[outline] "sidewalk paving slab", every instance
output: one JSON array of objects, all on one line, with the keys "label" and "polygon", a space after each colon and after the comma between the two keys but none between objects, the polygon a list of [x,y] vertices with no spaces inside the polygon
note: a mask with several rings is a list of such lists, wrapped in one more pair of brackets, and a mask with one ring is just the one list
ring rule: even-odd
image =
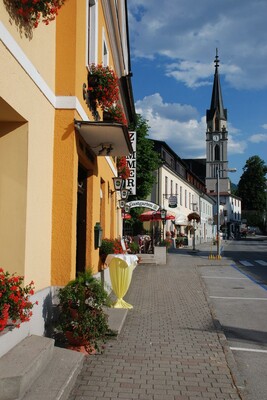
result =
[{"label": "sidewalk paving slab", "polygon": [[207,299],[205,287],[198,271],[198,265],[222,263],[228,260],[210,260],[202,253],[197,256],[184,253],[168,253],[167,265],[138,265],[133,274],[131,285],[125,299],[135,307],[128,312],[117,338],[108,340],[103,354],[87,356],[82,370],[70,395],[68,400],[111,400],[115,399],[126,400],[134,399],[145,400],[194,400],[198,399],[213,400],[218,399],[229,400],[245,399],[235,362],[227,345],[227,341],[219,325],[213,317],[211,306]]}]

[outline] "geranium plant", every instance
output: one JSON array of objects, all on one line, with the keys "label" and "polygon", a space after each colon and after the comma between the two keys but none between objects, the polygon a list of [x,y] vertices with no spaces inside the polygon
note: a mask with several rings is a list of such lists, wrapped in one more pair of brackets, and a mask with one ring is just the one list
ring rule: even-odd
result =
[{"label": "geranium plant", "polygon": [[47,25],[56,18],[59,10],[66,0],[14,0],[14,6],[17,14],[23,18],[25,22],[30,23],[35,27],[37,27],[40,21],[41,21]]},{"label": "geranium plant", "polygon": [[79,274],[75,280],[71,281],[63,288],[59,289],[58,295],[60,312],[59,316],[58,327],[59,331],[63,333],[71,343],[76,343],[79,345],[84,345],[87,352],[90,353],[93,349],[100,350],[100,343],[104,341],[106,335],[109,331],[108,321],[107,316],[104,311],[104,306],[109,307],[110,301],[108,294],[103,287],[100,281],[94,277],[90,271]]},{"label": "geranium plant", "polygon": [[100,255],[117,254],[122,254],[123,252],[123,250],[121,245],[121,241],[118,239],[112,239],[104,238],[99,249],[99,253]]},{"label": "geranium plant", "polygon": [[21,323],[29,321],[32,315],[32,309],[34,305],[39,303],[34,301],[34,303],[30,301],[30,296],[34,294],[34,283],[33,281],[23,287],[23,282],[24,278],[20,276],[6,272],[0,267],[0,332],[8,325],[9,319],[15,327],[19,328]]},{"label": "geranium plant", "polygon": [[124,179],[128,179],[130,176],[130,170],[128,166],[127,161],[125,156],[121,156],[123,157],[118,157],[117,162],[118,175],[122,178]]},{"label": "geranium plant", "polygon": [[114,71],[108,66],[104,66],[101,64],[91,64],[89,73],[88,78],[88,88],[89,96],[94,99],[103,110],[110,107],[119,100],[119,90],[118,79]]},{"label": "geranium plant", "polygon": [[123,124],[123,125],[127,125],[127,121],[124,113],[121,106],[118,104],[113,104],[112,106],[108,107],[105,108],[103,112],[103,119],[107,118],[115,122]]}]

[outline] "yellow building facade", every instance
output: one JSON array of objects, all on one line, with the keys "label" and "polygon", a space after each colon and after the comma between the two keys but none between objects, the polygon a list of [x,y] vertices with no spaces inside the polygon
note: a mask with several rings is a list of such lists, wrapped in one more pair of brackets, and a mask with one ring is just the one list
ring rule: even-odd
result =
[{"label": "yellow building facade", "polygon": [[[126,1],[101,0],[66,0],[55,20],[47,25],[40,23],[36,29],[29,29],[26,23],[17,17],[14,8],[8,6],[9,2],[0,2],[0,52],[1,56],[0,73],[0,238],[1,245],[0,265],[4,270],[24,275],[26,283],[33,280],[40,299],[39,313],[43,312],[42,305],[52,287],[64,285],[80,271],[91,268],[96,275],[100,271],[99,250],[95,243],[95,226],[100,223],[104,237],[116,238],[121,234],[121,212],[118,208],[118,197],[114,190],[112,178],[117,175],[116,157],[132,153],[126,126],[103,122],[101,109],[97,122],[86,97],[88,73],[91,63],[107,65],[114,70],[119,79],[120,101],[128,123],[134,121],[134,108],[131,88]],[[109,154],[100,151],[105,142],[113,149]],[[42,328],[36,326],[32,333],[42,333]],[[37,315],[35,320],[41,325]]]}]

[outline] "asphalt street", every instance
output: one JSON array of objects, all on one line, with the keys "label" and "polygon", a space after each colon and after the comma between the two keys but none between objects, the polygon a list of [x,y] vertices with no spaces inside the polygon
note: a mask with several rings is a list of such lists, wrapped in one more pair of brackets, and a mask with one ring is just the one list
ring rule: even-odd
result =
[{"label": "asphalt street", "polygon": [[265,400],[267,396],[267,382],[266,378],[267,364],[267,254],[267,241],[260,240],[256,237],[251,240],[224,242],[223,258],[234,261],[228,265],[216,265],[216,260],[213,266],[201,266],[199,270],[207,288],[208,298],[214,311],[215,317],[221,325],[238,367],[240,373],[245,382],[247,400]]}]

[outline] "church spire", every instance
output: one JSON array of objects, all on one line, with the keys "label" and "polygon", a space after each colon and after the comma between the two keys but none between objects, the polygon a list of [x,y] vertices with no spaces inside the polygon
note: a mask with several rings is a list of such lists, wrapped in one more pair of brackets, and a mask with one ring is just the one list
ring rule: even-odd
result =
[{"label": "church spire", "polygon": [[222,92],[221,89],[219,73],[218,68],[219,70],[219,63],[220,61],[218,55],[218,50],[216,47],[216,54],[214,62],[215,64],[215,70],[212,95],[211,101],[210,108],[207,112],[207,122],[213,119],[216,112],[218,118],[221,120],[227,120],[227,111],[223,106]]},{"label": "church spire", "polygon": [[207,124],[206,139],[206,186],[208,192],[216,192],[217,176],[217,171],[223,171],[220,177],[221,186],[220,188],[221,192],[226,192],[230,193],[230,185],[227,173],[228,165],[227,155],[228,151],[228,142],[227,119],[227,109],[224,109],[219,75],[219,62],[218,51],[216,48],[216,54],[214,62],[215,66],[215,70],[210,109],[206,111],[206,120]]}]

